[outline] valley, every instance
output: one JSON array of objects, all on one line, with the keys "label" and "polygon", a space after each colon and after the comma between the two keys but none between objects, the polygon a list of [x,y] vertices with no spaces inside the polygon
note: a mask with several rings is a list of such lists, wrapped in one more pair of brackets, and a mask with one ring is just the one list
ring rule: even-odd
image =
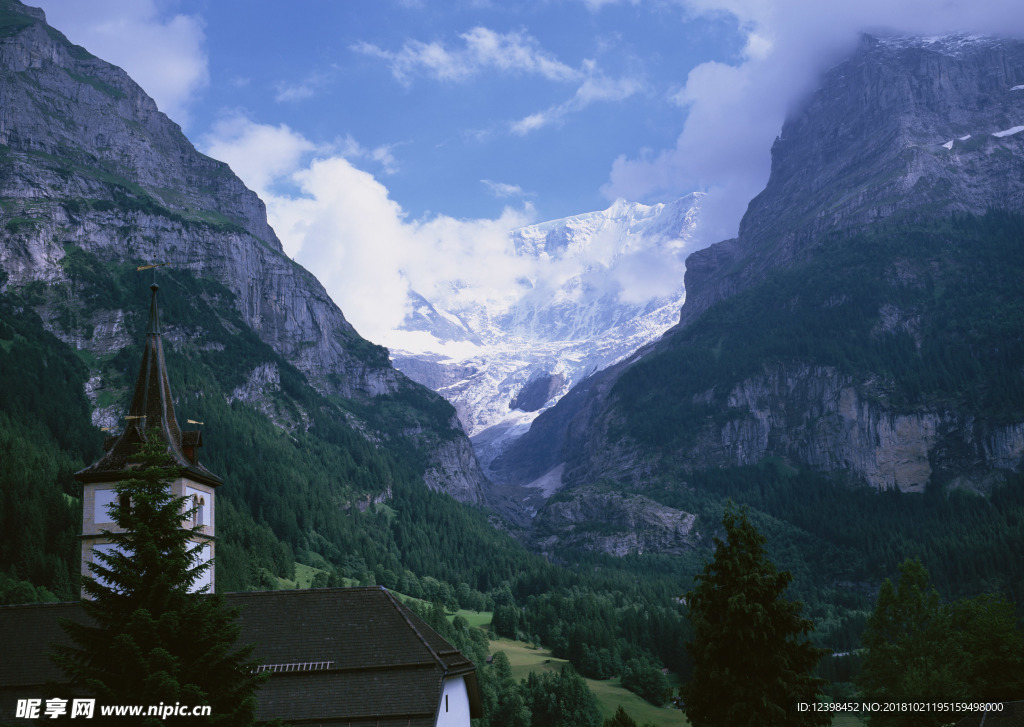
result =
[{"label": "valley", "polygon": [[[465,278],[411,293],[390,349],[362,337],[313,274],[291,259],[268,221],[266,205],[226,164],[202,154],[128,74],[69,41],[40,11],[13,0],[0,2],[0,605],[78,599],[82,489],[72,475],[101,456],[105,431],[123,428],[144,340],[150,284],[158,282],[170,385],[179,418],[202,426],[203,464],[225,481],[218,500],[217,590],[236,591],[380,585],[414,599],[424,618],[478,663],[492,712],[538,692],[521,680],[569,663],[597,695],[602,720],[621,702],[639,723],[687,724],[682,715],[620,688],[624,674],[667,676],[674,690],[693,678],[693,630],[686,601],[718,547],[724,514],[740,507],[764,539],[767,556],[793,577],[786,596],[801,602],[814,645],[832,653],[817,668],[830,700],[856,696],[864,635],[879,599],[907,561],[921,563],[936,594],[968,631],[977,604],[1011,604],[1019,637],[1024,588],[1024,151],[1024,40],[969,36],[863,36],[853,54],[832,66],[787,118],[773,147],[769,182],[748,206],[736,237],[696,249],[710,192],[652,204],[617,200],[610,208],[511,229],[506,240],[520,275],[502,290]],[[497,650],[506,652],[513,680],[484,664]],[[1010,660],[1006,678],[1024,690],[1024,664]]]},{"label": "valley", "polygon": [[[685,256],[693,247],[693,233],[699,223],[700,195],[694,194],[669,204],[649,206],[618,201],[609,209],[511,230],[507,242],[523,269],[513,289],[501,290],[456,280],[433,300],[417,295],[391,349],[392,363],[410,378],[439,392],[454,405],[484,470],[530,427],[533,420],[584,378],[617,362],[654,340],[676,323],[685,297],[681,283]],[[403,337],[418,350],[401,349]]]}]

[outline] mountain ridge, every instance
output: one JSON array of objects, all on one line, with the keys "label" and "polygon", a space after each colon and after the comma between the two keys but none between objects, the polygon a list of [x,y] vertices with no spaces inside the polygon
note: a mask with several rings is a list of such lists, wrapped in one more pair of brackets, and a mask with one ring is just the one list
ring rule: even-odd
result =
[{"label": "mountain ridge", "polygon": [[[607,209],[534,224],[509,232],[509,246],[515,259],[528,271],[518,280],[516,290],[494,292],[453,281],[451,298],[431,301],[416,293],[406,329],[432,333],[438,352],[392,349],[393,362],[409,376],[443,394],[456,408],[485,470],[536,418],[585,377],[624,358],[674,324],[685,293],[680,284],[683,253],[691,243],[699,220],[700,195],[693,194],[668,204],[645,205],[618,200]],[[656,278],[670,279],[666,286]]]},{"label": "mountain ridge", "polygon": [[[736,292],[771,268],[799,260],[813,248],[815,238],[826,232],[857,228],[888,217],[947,216],[955,212],[983,213],[988,207],[1024,209],[1024,185],[1011,173],[1016,163],[1004,153],[1013,147],[1013,138],[996,135],[1024,122],[1024,97],[1020,42],[1007,39],[958,35],[931,38],[864,36],[854,55],[825,74],[822,85],[786,121],[772,148],[772,171],[766,187],[750,203],[740,223],[739,236],[698,251],[686,261],[691,297],[681,316],[682,324],[693,320],[727,292]],[[987,165],[989,177],[1005,176],[1006,186],[987,185],[979,175],[977,165]],[[827,134],[813,122],[824,114],[831,118]],[[914,70],[896,77],[886,74],[895,64]],[[981,78],[971,73],[971,67],[977,62],[989,69]],[[836,143],[848,152],[837,156]],[[913,210],[900,202],[913,199]]]},{"label": "mountain ridge", "polygon": [[[773,455],[820,472],[848,472],[851,481],[918,492],[936,480],[985,491],[1002,468],[1020,472],[1024,455],[1024,417],[1020,411],[998,425],[960,398],[900,394],[911,381],[899,368],[872,372],[854,367],[856,352],[821,357],[830,345],[843,347],[842,330],[856,328],[862,345],[905,350],[915,376],[934,377],[920,361],[940,342],[953,348],[927,355],[955,369],[981,354],[993,356],[994,372],[945,375],[946,386],[1005,375],[1013,392],[1020,378],[1000,355],[994,329],[973,354],[960,352],[966,342],[942,331],[944,323],[971,314],[924,297],[929,290],[954,290],[968,278],[985,290],[985,279],[997,281],[1010,273],[986,267],[989,259],[962,257],[983,248],[976,229],[1004,229],[988,249],[1011,263],[1014,222],[978,217],[996,203],[1019,213],[1024,207],[1019,135],[1005,133],[1024,117],[1024,43],[1007,39],[883,40],[866,36],[856,54],[826,73],[818,90],[788,118],[772,150],[773,170],[765,190],[751,201],[737,237],[695,252],[687,260],[686,299],[678,325],[622,363],[594,375],[535,421],[531,430],[491,466],[506,480],[523,486],[561,467],[561,487],[584,497],[594,482],[611,481],[642,491],[649,480],[706,468],[751,466]],[[762,342],[767,358],[725,358],[722,341],[751,321],[760,321],[748,338]],[[1005,318],[1012,321],[1018,305],[1011,281],[989,290],[1004,299]],[[818,350],[801,339],[828,319]],[[873,250],[875,259],[845,251],[844,245]],[[654,446],[636,439],[641,431],[667,444]],[[854,326],[830,310],[863,317]],[[795,312],[803,329],[786,327]],[[672,429],[689,432],[683,439],[667,436]],[[836,289],[808,284],[832,279]],[[659,410],[653,425],[644,405]],[[733,357],[747,344],[733,341]],[[777,341],[765,333],[778,328]],[[865,138],[874,145],[865,156]]]},{"label": "mountain ridge", "polygon": [[[20,288],[42,280],[55,292],[75,282],[69,276],[68,249],[79,249],[107,261],[163,264],[220,282],[233,294],[232,303],[247,326],[302,373],[321,394],[364,403],[378,396],[401,395],[417,386],[389,364],[386,350],[361,338],[313,275],[289,259],[267,221],[264,203],[235,176],[227,165],[200,154],[127,73],[74,45],[46,23],[43,12],[9,0],[0,6],[0,153],[4,159],[0,175],[1,220],[5,233],[0,259],[8,288]],[[406,427],[407,436],[429,459],[427,482],[469,501],[480,502],[483,477],[453,411],[443,432],[431,433],[420,425]],[[96,359],[106,359],[131,343],[124,321],[130,311],[93,305],[87,313],[69,312],[59,296],[36,307],[47,327],[62,340]],[[93,400],[118,396],[101,367],[93,369],[89,389]],[[249,376],[277,386],[259,364]],[[252,401],[251,391],[242,386],[237,398]],[[96,423],[112,424],[102,413]],[[202,339],[201,329],[189,333]]]}]

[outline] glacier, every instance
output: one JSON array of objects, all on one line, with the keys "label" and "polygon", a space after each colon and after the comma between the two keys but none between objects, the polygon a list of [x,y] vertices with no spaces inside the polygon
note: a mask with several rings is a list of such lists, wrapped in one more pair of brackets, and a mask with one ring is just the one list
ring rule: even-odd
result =
[{"label": "glacier", "polygon": [[432,291],[411,291],[407,316],[401,327],[401,345],[390,347],[393,365],[414,380],[436,390],[454,405],[486,473],[489,464],[530,427],[533,420],[591,373],[616,363],[676,325],[685,296],[683,278],[685,257],[695,249],[702,193],[695,193],[672,202],[648,205],[617,200],[607,209],[526,226],[510,231],[507,244],[523,273],[512,286],[500,287],[482,282],[479,271]]}]

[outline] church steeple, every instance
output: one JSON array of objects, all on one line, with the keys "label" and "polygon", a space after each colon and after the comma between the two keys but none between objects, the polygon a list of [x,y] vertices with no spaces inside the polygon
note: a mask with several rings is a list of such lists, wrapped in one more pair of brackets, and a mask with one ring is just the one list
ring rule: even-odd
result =
[{"label": "church steeple", "polygon": [[[117,497],[115,489],[119,481],[130,477],[134,458],[140,444],[155,438],[165,443],[175,465],[181,468],[182,474],[170,484],[173,496],[187,497],[196,509],[195,521],[183,525],[201,525],[200,534],[194,539],[204,561],[213,557],[214,537],[214,491],[223,481],[197,461],[196,451],[202,444],[201,431],[181,431],[176,419],[162,343],[157,296],[159,287],[154,283],[151,287],[152,292],[146,336],[141,363],[125,425],[121,433],[107,438],[104,445],[105,453],[99,460],[74,475],[83,487],[82,575],[91,575],[92,551],[112,547],[101,530],[117,531],[117,525],[111,521],[107,508]],[[195,586],[213,585],[212,567],[203,582]]]},{"label": "church steeple", "polygon": [[153,284],[146,336],[141,363],[124,429],[121,434],[108,438],[105,444],[106,454],[93,464],[77,473],[74,477],[83,482],[119,479],[129,468],[129,461],[139,443],[148,441],[154,433],[164,441],[176,464],[184,468],[190,478],[214,487],[221,485],[222,480],[197,462],[196,451],[202,444],[201,431],[181,431],[176,419],[162,344],[157,297],[159,286]]},{"label": "church steeple", "polygon": [[159,286],[154,283],[151,287],[152,292],[148,324],[143,356],[128,417],[129,426],[135,426],[144,431],[152,427],[158,427],[167,441],[173,449],[175,444],[180,442],[181,434],[176,421],[163,352],[159,321],[157,294]]}]

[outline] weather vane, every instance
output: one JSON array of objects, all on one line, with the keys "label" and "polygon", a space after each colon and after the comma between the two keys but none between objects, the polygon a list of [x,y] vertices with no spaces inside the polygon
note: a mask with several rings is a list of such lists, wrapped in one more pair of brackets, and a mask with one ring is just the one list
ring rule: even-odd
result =
[{"label": "weather vane", "polygon": [[156,267],[157,268],[168,265],[168,262],[164,262],[160,263],[144,265],[137,266],[136,270],[138,271],[153,270],[153,283],[155,284]]}]

